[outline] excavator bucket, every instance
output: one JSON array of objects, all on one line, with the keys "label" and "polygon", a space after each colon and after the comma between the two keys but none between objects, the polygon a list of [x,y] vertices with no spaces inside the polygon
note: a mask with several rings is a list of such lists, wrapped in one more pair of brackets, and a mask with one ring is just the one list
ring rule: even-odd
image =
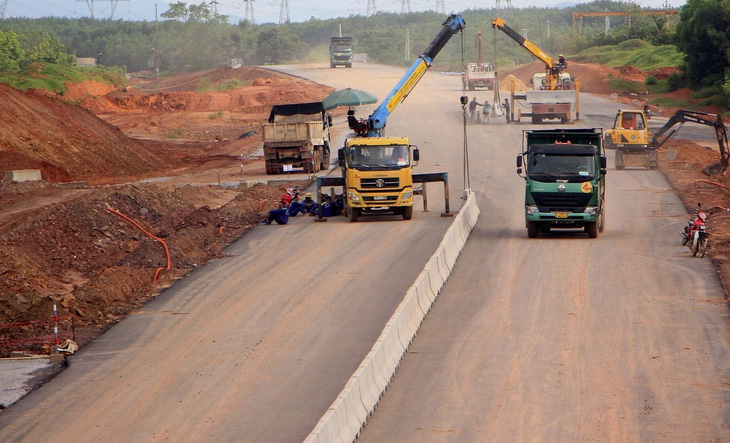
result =
[{"label": "excavator bucket", "polygon": [[727,165],[725,165],[721,162],[717,162],[709,165],[703,168],[702,171],[705,175],[712,176],[725,175],[726,173]]}]

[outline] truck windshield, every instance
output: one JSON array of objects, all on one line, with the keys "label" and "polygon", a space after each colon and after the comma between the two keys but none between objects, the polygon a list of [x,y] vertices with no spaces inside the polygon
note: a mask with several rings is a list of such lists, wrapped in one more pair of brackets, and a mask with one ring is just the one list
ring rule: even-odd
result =
[{"label": "truck windshield", "polygon": [[350,149],[349,166],[354,168],[373,169],[400,169],[409,165],[409,150],[407,145],[391,145],[387,146],[356,146]]},{"label": "truck windshield", "polygon": [[352,48],[348,45],[343,44],[341,45],[334,45],[333,50],[340,52],[344,52],[352,50],[350,49]]},{"label": "truck windshield", "polygon": [[566,180],[569,182],[584,182],[593,180],[596,172],[594,158],[593,156],[583,155],[557,155],[540,152],[530,154],[527,160],[527,175],[533,180],[545,182],[554,182],[558,180]]}]

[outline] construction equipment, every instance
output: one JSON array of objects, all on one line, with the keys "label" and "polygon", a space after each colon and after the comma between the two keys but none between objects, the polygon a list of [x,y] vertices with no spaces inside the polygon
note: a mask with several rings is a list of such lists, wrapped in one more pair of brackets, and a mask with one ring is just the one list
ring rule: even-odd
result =
[{"label": "construction equipment", "polygon": [[330,162],[330,136],[331,116],[327,114],[321,102],[279,105],[273,106],[267,123],[262,124],[262,138],[266,169],[266,174],[273,175],[288,172],[295,168],[303,168],[305,172],[310,173],[328,169]]},{"label": "construction equipment", "polygon": [[540,123],[545,119],[559,119],[561,123],[568,123],[572,121],[572,110],[576,107],[576,120],[578,116],[578,91],[573,77],[563,70],[567,67],[562,57],[557,61],[553,60],[548,54],[508,26],[503,18],[493,18],[492,23],[493,28],[501,30],[523,47],[527,51],[545,64],[545,73],[535,73],[532,80],[533,90],[519,93],[512,90],[512,115],[515,111],[514,100],[523,101],[530,106],[530,113],[522,113],[517,109],[517,119],[510,115],[510,120],[519,121],[522,116],[531,117],[532,123]]},{"label": "construction equipment", "polygon": [[594,238],[605,229],[605,189],[606,159],[603,149],[601,128],[565,130],[561,129],[525,131],[523,142],[523,152],[517,156],[517,173],[525,179],[525,218],[528,237],[534,238],[541,232],[547,233],[554,228],[583,228],[590,238]]},{"label": "construction equipment", "polygon": [[453,14],[443,23],[443,27],[426,50],[414,63],[374,112],[367,119],[359,120],[351,126],[357,135],[346,139],[344,147],[338,150],[338,157],[343,175],[341,180],[328,180],[318,179],[318,186],[324,183],[335,186],[342,186],[345,203],[345,211],[351,222],[357,221],[360,215],[364,213],[376,214],[383,213],[401,214],[404,219],[411,219],[413,211],[413,182],[436,181],[446,181],[445,174],[426,174],[422,177],[413,177],[412,168],[419,159],[419,152],[417,147],[411,145],[407,137],[385,137],[383,133],[389,116],[393,111],[409,94],[424,75],[434,59],[451,37],[464,29],[465,23],[461,16]]},{"label": "construction equipment", "polygon": [[620,170],[628,166],[637,166],[655,170],[658,166],[658,155],[656,149],[650,146],[651,138],[648,127],[647,118],[644,112],[640,110],[625,110],[619,109],[616,115],[612,129],[604,131],[604,145],[606,149],[615,149],[615,167]]},{"label": "construction equipment", "polygon": [[469,63],[465,68],[462,79],[464,88],[471,91],[477,88],[485,88],[488,90],[494,90],[496,79],[496,71],[491,63],[482,63],[482,49],[481,51],[482,34],[480,30],[478,33],[478,59],[476,63]]},{"label": "construction equipment", "polygon": [[627,166],[641,166],[655,170],[658,166],[658,157],[657,150],[677,134],[684,124],[688,122],[696,123],[714,127],[721,157],[721,161],[703,168],[703,172],[709,175],[717,175],[726,171],[730,163],[730,148],[728,144],[727,129],[720,115],[690,110],[678,110],[650,139],[646,116],[642,110],[619,110],[614,123],[614,129],[606,131],[605,136],[606,149],[616,149],[615,162],[617,169],[623,169]]}]

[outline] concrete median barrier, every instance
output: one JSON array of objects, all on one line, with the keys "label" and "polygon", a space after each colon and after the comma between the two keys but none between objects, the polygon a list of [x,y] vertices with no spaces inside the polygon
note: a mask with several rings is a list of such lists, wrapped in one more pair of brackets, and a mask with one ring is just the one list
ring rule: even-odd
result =
[{"label": "concrete median barrier", "polygon": [[328,443],[354,441],[388,386],[402,358],[453,269],[457,259],[478,219],[479,213],[474,194],[470,193],[467,200],[444,237],[444,239],[412,286],[408,291],[371,350],[328,410],[304,441],[311,443],[315,442]]}]

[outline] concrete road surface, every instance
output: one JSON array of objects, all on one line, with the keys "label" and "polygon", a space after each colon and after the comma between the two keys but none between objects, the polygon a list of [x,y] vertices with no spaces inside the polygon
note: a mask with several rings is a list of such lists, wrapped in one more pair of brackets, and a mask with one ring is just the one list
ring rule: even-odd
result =
[{"label": "concrete road surface", "polygon": [[[692,257],[687,247],[681,245],[679,233],[689,216],[661,173],[641,169],[617,171],[613,167],[613,152],[608,155],[606,231],[593,241],[583,234],[554,233],[528,240],[523,216],[524,180],[516,175],[515,158],[521,146],[521,131],[537,125],[469,127],[470,140],[481,140],[470,148],[472,180],[482,215],[454,271],[409,350],[388,390],[358,440],[364,442],[399,441],[509,442],[518,441],[730,441],[730,341],[727,304],[711,260]],[[572,126],[601,127],[611,123],[618,105],[584,94],[581,99],[585,121]]]},{"label": "concrete road surface", "polygon": [[[294,217],[287,226],[259,226],[227,250],[228,257],[202,267],[136,312],[68,360],[71,366],[56,378],[0,414],[0,441],[227,441],[284,442],[301,441],[311,431],[368,352],[407,291],[433,253],[453,219],[443,217],[443,186],[431,184],[429,188],[429,212],[421,212],[420,200],[410,222],[394,216],[382,218],[363,217],[355,224],[340,216],[318,224],[308,217]],[[461,109],[458,101],[460,78],[428,75],[388,124],[389,135],[409,134],[422,151],[418,172],[448,172],[451,177],[451,210],[458,210],[462,166]],[[358,85],[384,97],[404,71],[367,65],[365,69],[334,70],[301,66],[300,73],[336,87]]]}]

